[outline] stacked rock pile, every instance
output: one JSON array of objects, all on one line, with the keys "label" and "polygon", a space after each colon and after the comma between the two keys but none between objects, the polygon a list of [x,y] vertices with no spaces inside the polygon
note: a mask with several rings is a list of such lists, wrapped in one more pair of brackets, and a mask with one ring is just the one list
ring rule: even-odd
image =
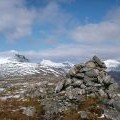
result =
[{"label": "stacked rock pile", "polygon": [[74,67],[70,69],[68,73],[67,72],[67,77],[66,79],[62,81],[56,86],[55,91],[59,93],[59,92],[64,91],[66,96],[70,99],[80,99],[78,98],[82,95],[93,96],[99,96],[104,97],[110,99],[115,95],[115,91],[118,89],[118,85],[114,80],[112,77],[107,74],[106,69],[107,69],[104,63],[96,56],[95,55],[92,59],[84,64],[80,64],[74,65]]}]

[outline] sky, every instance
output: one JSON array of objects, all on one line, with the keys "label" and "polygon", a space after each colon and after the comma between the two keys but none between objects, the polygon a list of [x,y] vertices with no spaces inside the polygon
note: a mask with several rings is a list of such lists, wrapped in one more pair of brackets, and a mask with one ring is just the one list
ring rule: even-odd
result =
[{"label": "sky", "polygon": [[0,0],[0,57],[5,55],[9,56],[14,53],[19,53],[25,55],[32,60],[40,61],[42,59],[50,59],[56,61],[66,61],[77,62],[82,61],[96,55],[103,59],[120,59],[120,0]]}]

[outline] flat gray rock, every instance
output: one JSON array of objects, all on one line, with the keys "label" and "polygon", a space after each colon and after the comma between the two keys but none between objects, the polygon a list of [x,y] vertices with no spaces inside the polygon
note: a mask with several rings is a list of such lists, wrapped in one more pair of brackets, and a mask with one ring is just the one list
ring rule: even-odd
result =
[{"label": "flat gray rock", "polygon": [[84,74],[86,75],[87,75],[87,76],[92,78],[93,77],[97,77],[98,75],[98,70],[97,72],[94,68],[93,70],[88,71]]},{"label": "flat gray rock", "polygon": [[84,73],[78,73],[74,76],[80,79],[84,78]]},{"label": "flat gray rock", "polygon": [[92,61],[87,61],[89,62],[85,63],[85,66],[89,68],[95,68],[96,66],[96,64]]}]

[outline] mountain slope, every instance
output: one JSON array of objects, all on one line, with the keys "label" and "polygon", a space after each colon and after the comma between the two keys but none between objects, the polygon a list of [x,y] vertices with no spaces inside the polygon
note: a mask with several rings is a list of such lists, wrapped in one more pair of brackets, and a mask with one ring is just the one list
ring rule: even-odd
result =
[{"label": "mountain slope", "polygon": [[[10,57],[8,57],[0,58],[0,75],[1,79],[2,77],[19,76],[29,75],[36,74],[43,74],[41,75],[53,74],[58,76],[59,75],[65,75],[65,74],[70,68],[74,66],[75,65],[69,62],[57,63],[49,60],[45,60],[43,59],[39,64],[35,63],[31,63],[29,62],[30,60],[24,56],[17,53],[14,54]],[[120,80],[118,80],[120,77],[120,62],[115,60],[107,60],[105,61],[104,61],[107,67],[107,71],[114,77],[115,75],[115,80],[116,78],[119,82]],[[116,77],[117,75],[117,79]]]},{"label": "mountain slope", "polygon": [[41,63],[39,64],[35,63],[31,63],[30,64],[29,59],[28,59],[24,56],[23,55],[15,54],[14,56],[10,57],[8,57],[0,58],[0,77],[4,77],[17,76],[22,76],[26,75],[39,74],[48,75],[46,74],[62,75],[66,73],[66,71],[70,69],[73,65],[73,64],[68,62],[62,63],[56,63],[49,60],[45,60],[41,61]]},{"label": "mountain slope", "polygon": [[119,83],[120,83],[120,62],[116,60],[110,60],[112,59],[104,61],[107,67],[108,74],[110,74],[115,80],[116,81]]},{"label": "mountain slope", "polygon": [[29,74],[39,73],[37,69],[35,68],[37,68],[37,64],[33,63],[26,63],[20,62],[13,60],[11,60],[7,58],[1,58],[0,61],[0,75],[1,77],[14,76],[28,75]]},{"label": "mountain slope", "polygon": [[120,62],[116,60],[114,60],[110,59],[103,62],[106,64],[108,72],[109,71],[120,71]]},{"label": "mountain slope", "polygon": [[70,68],[74,65],[73,64],[69,62],[59,63],[54,62],[50,60],[45,60],[43,59],[40,63],[41,66],[48,67],[61,68]]}]

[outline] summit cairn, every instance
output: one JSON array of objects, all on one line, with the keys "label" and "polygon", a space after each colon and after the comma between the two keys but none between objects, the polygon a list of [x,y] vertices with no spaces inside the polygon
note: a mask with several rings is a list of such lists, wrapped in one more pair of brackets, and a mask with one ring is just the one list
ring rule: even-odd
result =
[{"label": "summit cairn", "polygon": [[74,65],[74,67],[70,69],[66,76],[68,77],[63,81],[62,81],[56,86],[55,91],[57,93],[64,91],[66,96],[70,99],[79,100],[81,97],[82,96],[101,97],[103,97],[109,99],[113,99],[111,98],[115,97],[115,92],[117,91],[118,87],[118,85],[111,76],[108,75],[106,71],[107,68],[105,64],[96,56],[95,56],[89,61],[88,61],[84,64],[78,64]]}]

